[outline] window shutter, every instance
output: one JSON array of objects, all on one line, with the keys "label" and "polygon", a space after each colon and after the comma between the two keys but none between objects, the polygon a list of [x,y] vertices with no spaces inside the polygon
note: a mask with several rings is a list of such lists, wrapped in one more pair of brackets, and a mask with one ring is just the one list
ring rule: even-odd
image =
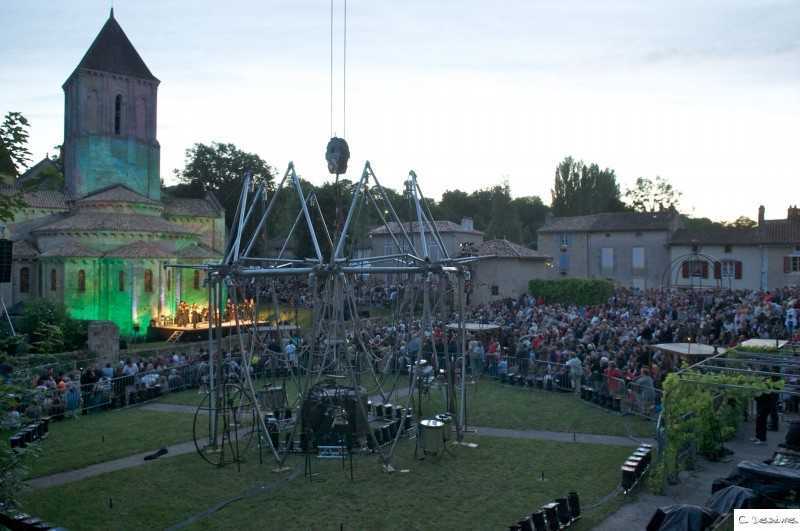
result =
[{"label": "window shutter", "polygon": [[714,262],[714,278],[717,279],[721,279],[722,275],[722,270],[721,266],[722,266],[721,262],[717,261],[718,262]]},{"label": "window shutter", "polygon": [[706,261],[702,262],[702,277],[704,278],[708,278],[708,272],[709,274],[708,267],[708,262],[704,262]]},{"label": "window shutter", "polygon": [[736,261],[735,264],[735,279],[742,279],[742,262],[740,261]]},{"label": "window shutter", "polygon": [[790,272],[791,264],[791,259],[789,256],[785,256],[784,259],[784,273],[788,273]]},{"label": "window shutter", "polygon": [[688,278],[689,276],[689,262],[685,261],[682,264],[682,277],[684,278]]}]

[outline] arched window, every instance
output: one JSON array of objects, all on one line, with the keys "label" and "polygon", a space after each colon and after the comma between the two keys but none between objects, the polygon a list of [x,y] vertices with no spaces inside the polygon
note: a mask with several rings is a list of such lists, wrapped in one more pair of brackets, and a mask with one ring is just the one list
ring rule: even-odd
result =
[{"label": "arched window", "polygon": [[30,289],[30,271],[28,267],[22,267],[19,272],[19,289],[20,293],[29,293]]},{"label": "arched window", "polygon": [[144,290],[149,293],[153,291],[153,279],[152,270],[148,269],[144,271]]},{"label": "arched window", "polygon": [[85,270],[79,270],[78,273],[78,287],[77,285],[78,292],[85,292],[86,290],[86,279]]},{"label": "arched window", "polygon": [[146,138],[147,112],[147,103],[145,97],[139,97],[136,101],[135,113],[136,127],[136,135],[140,138]]},{"label": "arched window", "polygon": [[193,285],[194,289],[200,289],[201,285],[200,280],[200,271],[198,270],[194,270]]},{"label": "arched window", "polygon": [[118,135],[121,133],[122,104],[122,96],[118,94],[115,98],[114,115],[114,133]]},{"label": "arched window", "polygon": [[56,291],[57,289],[57,273],[56,269],[51,269],[50,274],[50,287],[51,291]]}]

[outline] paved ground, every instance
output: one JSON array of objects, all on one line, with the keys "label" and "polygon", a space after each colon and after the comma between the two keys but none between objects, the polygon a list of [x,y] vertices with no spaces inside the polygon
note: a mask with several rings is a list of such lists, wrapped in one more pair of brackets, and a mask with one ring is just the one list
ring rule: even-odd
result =
[{"label": "paved ground", "polygon": [[649,493],[641,486],[637,487],[638,496],[634,502],[623,505],[620,509],[611,515],[600,525],[594,528],[599,531],[617,531],[623,529],[645,529],[654,511],[659,507],[675,504],[688,504],[703,505],[710,495],[712,482],[719,477],[726,477],[738,462],[745,460],[762,461],[772,456],[778,444],[783,442],[788,423],[784,419],[781,423],[782,430],[778,432],[768,432],[767,444],[762,446],[754,445],[750,440],[754,432],[754,423],[745,423],[737,434],[737,438],[725,445],[735,453],[723,462],[710,462],[701,459],[695,471],[681,473],[679,485],[668,486],[665,496],[657,496]]},{"label": "paved ground", "polygon": [[[83,480],[98,475],[143,465],[147,463],[143,458],[147,455],[153,453],[156,449],[150,451],[133,455],[123,458],[96,464],[84,468],[32,479],[27,482],[33,489],[52,487]],[[168,454],[157,459],[164,459],[197,451],[193,441],[168,446]]]},{"label": "paved ground", "polygon": [[635,439],[626,437],[606,435],[591,434],[567,432],[558,432],[535,430],[518,430],[484,427],[469,428],[474,429],[476,435],[506,438],[512,438],[531,439],[571,443],[583,443],[620,446],[630,446],[634,447],[644,442],[654,445],[654,441],[647,439]]}]

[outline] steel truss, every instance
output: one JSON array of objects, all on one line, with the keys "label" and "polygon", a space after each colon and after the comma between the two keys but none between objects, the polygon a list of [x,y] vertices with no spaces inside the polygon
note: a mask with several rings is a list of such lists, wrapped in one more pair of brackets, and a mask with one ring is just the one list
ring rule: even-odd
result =
[{"label": "steel truss", "polygon": [[[292,373],[299,395],[294,410],[294,424],[288,440],[294,442],[297,429],[301,426],[301,405],[309,390],[324,377],[334,376],[347,381],[357,394],[358,414],[367,419],[362,400],[362,375],[373,378],[384,401],[391,400],[396,389],[384,390],[375,371],[376,361],[384,361],[384,371],[394,359],[382,360],[363,339],[364,324],[359,316],[354,286],[359,275],[404,275],[417,281],[413,294],[422,291],[422,316],[418,332],[421,356],[425,335],[431,337],[436,359],[433,337],[433,314],[441,310],[448,291],[441,287],[454,285],[459,328],[459,351],[455,357],[446,356],[447,400],[448,412],[454,415],[458,443],[462,442],[466,426],[465,392],[466,356],[464,285],[469,274],[465,266],[479,257],[450,257],[418,183],[417,175],[411,171],[406,182],[406,194],[413,203],[416,226],[407,230],[368,161],[354,187],[345,222],[339,234],[332,234],[312,193],[305,194],[293,164],[289,163],[282,179],[267,201],[268,191],[264,183],[253,189],[250,174],[245,177],[222,263],[179,267],[200,268],[207,271],[209,307],[209,399],[206,408],[209,414],[208,445],[197,444],[200,454],[211,452],[219,454],[216,464],[225,464],[226,444],[232,461],[239,462],[239,435],[243,404],[253,408],[254,430],[270,451],[279,468],[283,466],[292,444],[275,447],[251,377],[251,365],[254,355],[266,354],[266,344],[258,318],[261,289],[257,290],[255,309],[249,319],[240,319],[239,312],[235,312],[236,341],[242,354],[242,383],[234,400],[230,395],[232,386],[226,384],[223,351],[223,317],[225,289],[238,308],[241,291],[249,286],[272,286],[271,295],[275,318],[275,333],[284,336],[280,326],[276,282],[281,277],[307,277],[313,298],[312,322],[296,358],[297,366]],[[397,251],[387,255],[356,258],[349,256],[348,245],[353,243],[351,232],[360,206],[365,204],[373,207]],[[257,243],[263,237],[278,200],[288,195],[296,195],[300,208],[278,256],[256,255]],[[304,224],[315,255],[309,258],[290,259],[283,257],[289,241]],[[393,471],[392,460],[402,430],[398,430],[390,447],[382,448],[368,429],[372,449],[376,448],[385,471]],[[405,423],[420,378],[418,365],[409,370],[409,383],[401,426]],[[330,253],[325,257],[311,216],[316,211]],[[285,354],[270,351],[269,355],[286,367],[292,364]],[[435,243],[443,255],[431,258],[429,241]]]}]

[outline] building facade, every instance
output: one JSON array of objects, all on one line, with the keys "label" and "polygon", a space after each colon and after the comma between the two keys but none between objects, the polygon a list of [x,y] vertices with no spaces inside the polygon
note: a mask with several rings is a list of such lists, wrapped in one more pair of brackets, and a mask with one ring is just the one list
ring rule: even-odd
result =
[{"label": "building facade", "polygon": [[[445,253],[427,225],[421,229],[418,222],[403,223],[402,231],[397,222],[390,222],[385,226],[380,226],[370,231],[369,235],[371,256],[378,256],[412,252],[411,248],[402,236],[403,229],[421,255],[423,234],[428,248],[429,255],[433,261],[444,258]],[[435,221],[437,231],[441,237],[447,256],[457,258],[465,247],[479,245],[483,240],[483,232],[475,230],[471,218],[464,218],[460,224],[449,221]],[[393,233],[400,245],[400,250],[392,237]],[[363,249],[359,249],[362,256],[366,254]]]},{"label": "building facade", "polygon": [[640,289],[661,288],[665,281],[665,270],[670,260],[669,242],[673,234],[681,225],[680,216],[670,213],[602,213],[584,216],[549,218],[538,232],[538,250],[542,255],[552,257],[553,265],[547,272],[548,278],[589,278],[608,279],[620,285]]},{"label": "building facade", "polygon": [[212,194],[196,198],[174,198],[162,195],[157,134],[157,102],[158,80],[153,76],[113,16],[113,12],[78,65],[64,84],[65,104],[63,153],[64,163],[63,183],[38,187],[22,177],[14,190],[21,193],[26,206],[18,210],[6,229],[6,237],[13,240],[12,282],[1,286],[6,305],[17,305],[38,297],[64,303],[70,314],[77,319],[115,321],[123,336],[145,335],[149,327],[173,316],[178,301],[207,306],[207,298],[202,271],[166,268],[171,263],[202,263],[219,259],[224,246],[225,232],[224,210]]},{"label": "building facade", "polygon": [[470,283],[469,305],[480,305],[507,298],[516,298],[528,292],[530,280],[545,278],[552,265],[551,258],[533,250],[503,239],[485,241],[477,246],[477,255],[483,258],[470,264]]},{"label": "building facade", "polygon": [[680,287],[720,287],[734,289],[772,290],[777,288],[800,285],[800,210],[796,207],[789,207],[786,219],[766,220],[763,205],[759,210],[757,227],[751,228],[721,228],[700,231],[680,230],[676,232],[670,244],[670,252],[672,268],[671,275],[673,285]]}]

